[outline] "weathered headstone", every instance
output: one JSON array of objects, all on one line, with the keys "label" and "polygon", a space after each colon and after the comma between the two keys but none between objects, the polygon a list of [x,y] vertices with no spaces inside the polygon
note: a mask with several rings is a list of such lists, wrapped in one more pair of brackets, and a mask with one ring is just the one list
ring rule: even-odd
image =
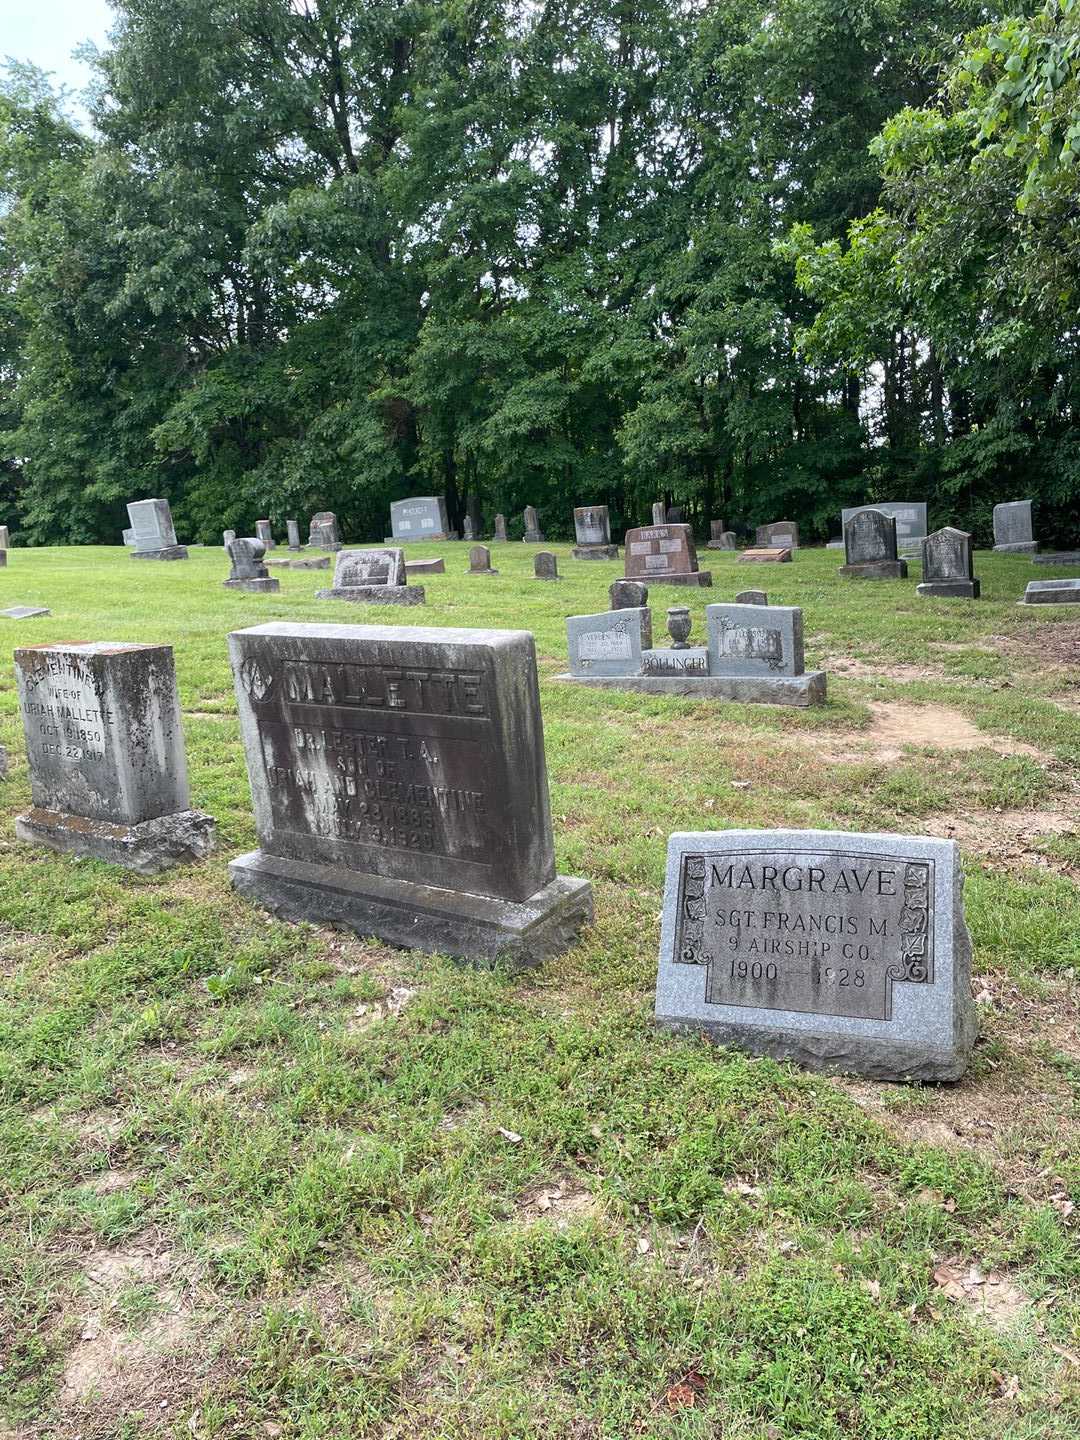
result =
[{"label": "weathered headstone", "polygon": [[135,544],[135,533],[134,528],[129,527],[122,530],[122,540],[125,547],[130,548],[134,548]]},{"label": "weathered headstone", "polygon": [[229,546],[236,538],[236,532],[231,529],[226,529],[223,533],[223,547],[227,552]]},{"label": "weathered headstone", "polygon": [[500,513],[495,515],[494,524],[494,543],[504,543],[508,540],[505,516]]},{"label": "weathered headstone", "polygon": [[358,603],[413,605],[426,603],[424,587],[408,585],[403,551],[399,548],[382,547],[367,549],[342,549],[337,553],[333,588],[316,590],[315,599],[341,600]]},{"label": "weathered headstone", "polygon": [[647,585],[640,581],[623,579],[618,579],[609,586],[609,604],[611,610],[647,607],[649,594]]},{"label": "weathered headstone", "polygon": [[406,561],[405,572],[407,577],[429,574],[445,574],[445,562],[443,556],[430,559],[411,561]]},{"label": "weathered headstone", "polygon": [[712,585],[712,572],[699,570],[696,550],[690,525],[671,524],[662,526],[644,527],[627,531],[624,542],[625,577],[631,579],[644,577],[652,584],[682,585],[708,587]]},{"label": "weathered headstone", "polygon": [[262,544],[266,553],[276,547],[272,533],[272,527],[269,519],[261,519],[255,521],[256,537]]},{"label": "weathered headstone", "polygon": [[1030,500],[997,504],[993,511],[994,551],[1004,553],[1032,554],[1038,551],[1039,546],[1033,537],[1032,505]]},{"label": "weathered headstone", "polygon": [[586,881],[556,875],[534,642],[528,632],[278,623],[233,633],[229,641],[260,848],[229,865],[236,888],[286,918],[347,926],[397,945],[488,961],[532,964],[567,948],[592,914],[591,888]]},{"label": "weathered headstone", "polygon": [[963,1076],[977,1030],[970,990],[970,940],[964,920],[959,849],[954,841],[913,836],[789,830],[731,831],[674,834],[670,837],[656,996],[656,1021],[662,1027],[707,1034],[720,1043],[821,1069],[853,1072],[876,1079],[947,1081]]},{"label": "weathered headstone", "polygon": [[466,575],[497,575],[499,571],[491,567],[491,553],[489,547],[482,545],[473,545],[469,551],[469,566]]},{"label": "weathered headstone", "polygon": [[653,502],[652,509],[652,526],[664,526],[667,522],[667,514],[666,507],[663,501]]},{"label": "weathered headstone", "polygon": [[795,549],[799,547],[799,531],[797,522],[782,520],[756,527],[755,539],[757,547]]},{"label": "weathered headstone", "polygon": [[896,522],[893,517],[874,509],[862,509],[856,511],[844,526],[845,554],[846,563],[837,572],[845,578],[876,580],[907,578],[907,562],[896,557]]},{"label": "weathered headstone", "polygon": [[280,590],[280,581],[268,575],[267,567],[264,562],[265,548],[264,542],[257,538],[233,539],[227,547],[231,563],[231,573],[223,583],[226,587],[258,593],[276,592]]},{"label": "weathered headstone", "polygon": [[642,652],[652,645],[651,613],[647,607],[611,610],[597,614],[567,617],[567,630],[570,672],[574,676],[608,676],[640,673]]},{"label": "weathered headstone", "polygon": [[724,544],[724,523],[722,519],[712,519],[710,523],[710,537],[705,548],[714,549],[720,549],[733,548]]},{"label": "weathered headstone", "polygon": [[1031,581],[1027,584],[1024,596],[1019,603],[1029,605],[1066,604],[1080,604],[1080,579],[1069,578],[1041,581]]},{"label": "weathered headstone", "polygon": [[736,604],[767,606],[768,602],[767,593],[761,590],[755,589],[753,590],[746,590],[736,594],[735,599]]},{"label": "weathered headstone", "polygon": [[326,551],[339,552],[342,548],[336,515],[332,512],[319,512],[311,518],[309,529],[309,545]]},{"label": "weathered headstone", "polygon": [[618,559],[618,546],[611,544],[609,514],[607,506],[575,507],[574,514],[576,545],[572,552],[575,559]]},{"label": "weathered headstone", "polygon": [[524,543],[543,543],[545,538],[539,527],[538,512],[534,506],[526,506],[524,512],[524,532],[523,539]]},{"label": "weathered headstone", "polygon": [[665,519],[664,523],[668,525],[680,525],[686,523],[685,518],[685,508],[676,504],[668,507],[665,513]]},{"label": "weathered headstone", "polygon": [[6,525],[0,525],[0,549],[6,550],[10,547],[9,532],[9,527]]},{"label": "weathered headstone", "polygon": [[979,598],[981,584],[973,575],[972,535],[952,527],[943,527],[922,540],[922,558],[923,578],[916,588],[919,596],[932,596],[948,598]]},{"label": "weathered headstone", "polygon": [[447,540],[456,538],[451,529],[448,521],[445,497],[441,496],[414,497],[394,502],[390,505],[392,538],[397,541]]},{"label": "weathered headstone", "polygon": [[169,503],[166,499],[150,499],[144,501],[128,503],[127,508],[134,539],[132,558],[164,560],[176,560],[188,558],[188,552],[186,548],[177,544]]},{"label": "weathered headstone", "polygon": [[463,521],[463,539],[467,542],[472,542],[475,537],[473,521],[471,515],[466,514]]},{"label": "weathered headstone", "polygon": [[553,552],[541,551],[534,556],[534,578],[542,580],[555,581],[560,579],[557,566],[557,558]]},{"label": "weathered headstone", "polygon": [[849,507],[842,510],[842,526],[846,527],[848,521],[863,510],[873,509],[890,516],[896,521],[896,537],[898,554],[916,555],[920,554],[921,542],[927,533],[927,502],[876,502],[869,506]]},{"label": "weathered headstone", "polygon": [[287,539],[287,543],[288,549],[292,552],[298,552],[303,548],[301,543],[300,528],[297,519],[286,519]]},{"label": "weathered headstone", "polygon": [[58,850],[103,859],[145,873],[206,855],[213,846],[213,818],[191,808],[172,649],[168,646],[117,642],[23,646],[15,651],[15,668],[30,769],[33,808],[15,821],[18,838]]}]

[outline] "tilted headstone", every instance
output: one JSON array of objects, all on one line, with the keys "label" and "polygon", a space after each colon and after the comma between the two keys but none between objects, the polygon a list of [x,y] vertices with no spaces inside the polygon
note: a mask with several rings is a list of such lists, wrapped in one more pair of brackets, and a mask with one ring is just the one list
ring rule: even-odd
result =
[{"label": "tilted headstone", "polygon": [[336,514],[332,512],[319,512],[311,518],[309,529],[309,545],[327,551],[338,552],[342,547]]},{"label": "tilted headstone", "polygon": [[593,913],[589,883],[556,874],[533,635],[515,631],[273,623],[233,633],[229,642],[260,849],[230,864],[231,880],[240,891],[286,918],[345,926],[397,945],[481,960],[531,964],[564,950]]},{"label": "tilted headstone", "polygon": [[648,605],[649,592],[647,585],[640,581],[623,579],[618,579],[609,586],[609,605],[612,610],[643,607]]},{"label": "tilted headstone", "polygon": [[449,525],[445,499],[442,495],[425,497],[414,497],[394,502],[390,505],[392,537],[397,541],[446,540],[456,538]]},{"label": "tilted headstone", "polygon": [[896,537],[898,554],[919,555],[921,548],[921,542],[927,533],[927,502],[875,502],[871,505],[842,509],[842,526],[846,527],[847,522],[862,510],[873,509],[890,516],[896,521]]},{"label": "tilted headstone", "polygon": [[567,631],[570,674],[577,676],[614,676],[640,674],[642,652],[652,646],[651,612],[647,607],[611,610],[597,614],[567,617]]},{"label": "tilted headstone", "polygon": [[950,527],[944,527],[922,540],[922,557],[923,579],[916,587],[918,595],[951,598],[979,598],[980,583],[973,574],[972,534]]},{"label": "tilted headstone", "polygon": [[424,587],[408,585],[403,550],[392,546],[365,549],[342,549],[337,553],[333,587],[316,591],[315,599],[341,600],[358,603],[413,605],[426,603]]},{"label": "tilted headstone", "polygon": [[574,508],[575,535],[577,543],[571,554],[578,559],[615,559],[618,555],[618,546],[611,544],[609,514],[607,506],[588,506]]},{"label": "tilted headstone", "polygon": [[23,646],[15,651],[15,668],[30,770],[33,808],[15,821],[18,838],[82,856],[92,856],[145,873],[206,855],[213,846],[214,820],[191,807],[172,648],[168,646],[117,642]]},{"label": "tilted headstone", "polygon": [[657,526],[664,526],[667,522],[667,515],[666,506],[663,501],[653,502],[652,509],[652,525]]},{"label": "tilted headstone", "polygon": [[1067,604],[1080,603],[1080,579],[1068,578],[1043,581],[1031,581],[1027,584],[1024,596],[1019,603],[1028,605]]},{"label": "tilted headstone", "polygon": [[907,578],[907,562],[896,557],[896,520],[882,511],[871,509],[860,509],[844,525],[845,555],[846,563],[837,571],[842,577],[875,580]]},{"label": "tilted headstone", "polygon": [[746,590],[736,594],[735,599],[736,604],[767,606],[768,602],[767,593],[761,590]]},{"label": "tilted headstone", "polygon": [[287,545],[289,550],[293,552],[299,551],[303,548],[301,543],[300,528],[297,519],[287,519],[286,523],[287,535]]},{"label": "tilted headstone", "polygon": [[1039,547],[1033,536],[1032,501],[1024,500],[995,505],[993,513],[994,550],[1003,553],[1029,554],[1037,552]]},{"label": "tilted headstone", "polygon": [[177,544],[169,503],[166,499],[151,499],[143,501],[128,503],[127,508],[134,540],[133,558],[164,560],[176,560],[188,558],[188,552],[186,548]]},{"label": "tilted headstone", "polygon": [[756,527],[755,540],[758,547],[795,549],[799,547],[799,529],[795,522],[782,520]]},{"label": "tilted headstone", "polygon": [[256,537],[262,544],[266,553],[275,548],[275,544],[272,533],[271,522],[267,519],[256,520]]},{"label": "tilted headstone", "polygon": [[500,513],[495,515],[494,524],[494,543],[504,543],[508,540],[506,521],[505,516]]},{"label": "tilted headstone", "polygon": [[708,587],[712,584],[711,572],[699,570],[696,550],[690,526],[684,523],[633,529],[626,532],[624,558],[626,579],[645,578],[651,583]]},{"label": "tilted headstone", "polygon": [[560,579],[557,566],[557,558],[553,552],[541,551],[534,556],[534,578],[542,580],[555,581]]},{"label": "tilted headstone", "polygon": [[959,849],[954,841],[915,836],[791,830],[731,830],[670,836],[656,996],[657,1024],[711,1037],[720,1043],[821,1069],[847,1071],[882,1080],[956,1081],[966,1070],[977,1027],[970,991],[970,940],[964,920]]},{"label": "tilted headstone", "polygon": [[526,506],[524,512],[524,528],[523,543],[543,543],[545,538],[539,527],[538,512],[534,506]]},{"label": "tilted headstone", "polygon": [[790,548],[775,546],[765,547],[755,546],[741,552],[740,561],[759,563],[790,563],[792,559],[792,552]]},{"label": "tilted headstone", "polygon": [[269,576],[264,560],[265,546],[262,540],[257,538],[242,538],[231,541],[227,547],[231,563],[231,573],[223,583],[226,587],[258,593],[276,592],[280,590],[280,581]]}]

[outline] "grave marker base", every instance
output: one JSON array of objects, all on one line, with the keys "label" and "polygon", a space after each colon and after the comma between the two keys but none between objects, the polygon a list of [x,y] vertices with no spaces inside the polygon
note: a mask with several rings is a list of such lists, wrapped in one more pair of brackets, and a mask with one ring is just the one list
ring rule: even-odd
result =
[{"label": "grave marker base", "polygon": [[425,592],[422,586],[363,585],[359,586],[322,589],[315,591],[315,598],[322,600],[340,600],[356,603],[411,606],[425,603]]},{"label": "grave marker base", "polygon": [[1032,556],[1033,563],[1041,565],[1061,565],[1076,566],[1080,565],[1080,551],[1073,550],[1062,552],[1045,552]]},{"label": "grave marker base", "polygon": [[688,586],[706,588],[712,588],[712,573],[708,571],[697,571],[677,574],[649,573],[645,578],[649,586]]},{"label": "grave marker base", "polygon": [[284,919],[343,926],[362,936],[375,936],[394,946],[450,955],[489,965],[498,960],[522,969],[568,950],[581,928],[593,919],[592,885],[584,879],[560,876],[522,903],[429,886],[367,873],[350,872],[255,851],[239,857],[228,866],[233,886],[242,894]]},{"label": "grave marker base", "polygon": [[210,815],[190,809],[130,825],[123,825],[35,807],[15,820],[16,835],[20,840],[49,847],[54,850],[109,862],[145,875],[155,874],[169,867],[205,858],[215,846],[215,821]]},{"label": "grave marker base", "polygon": [[1039,542],[1020,542],[997,544],[993,547],[994,553],[1013,554],[1035,554],[1039,549]]},{"label": "grave marker base", "polygon": [[618,559],[618,546],[614,544],[599,544],[586,546],[577,546],[572,549],[572,555],[574,559],[585,560],[595,559],[602,560],[613,560]]},{"label": "grave marker base", "polygon": [[1022,605],[1080,604],[1080,579],[1065,579],[1067,580],[1033,581],[1028,583],[1024,596],[1018,603]]},{"label": "grave marker base", "polygon": [[257,593],[272,593],[280,590],[280,581],[272,577],[229,580],[222,582],[225,587]]},{"label": "grave marker base", "polygon": [[143,551],[135,550],[131,551],[131,558],[139,560],[145,559],[167,561],[188,559],[188,547],[177,545],[156,550],[149,550]]},{"label": "grave marker base", "polygon": [[916,587],[917,594],[922,597],[960,598],[975,599],[980,597],[980,580],[974,579],[969,581],[958,580],[950,581],[920,582]]},{"label": "grave marker base", "polygon": [[890,580],[907,578],[908,567],[906,560],[883,560],[842,566],[838,570],[838,574],[844,578],[868,580]]},{"label": "grave marker base", "polygon": [[[579,676],[566,672],[555,676],[555,680],[598,688],[620,689],[640,693],[801,707],[825,703],[826,695],[826,672],[807,672],[798,676],[715,676],[695,674],[669,675]],[[664,654],[680,653],[666,650]]]}]

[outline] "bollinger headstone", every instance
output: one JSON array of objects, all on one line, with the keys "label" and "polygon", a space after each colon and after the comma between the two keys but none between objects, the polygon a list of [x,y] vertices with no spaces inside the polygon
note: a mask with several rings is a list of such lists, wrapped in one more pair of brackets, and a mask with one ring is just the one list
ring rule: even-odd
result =
[{"label": "bollinger headstone", "polygon": [[667,522],[667,512],[665,503],[663,501],[653,502],[652,509],[652,526],[664,526]]},{"label": "bollinger headstone", "polygon": [[656,1019],[659,1026],[708,1035],[719,1043],[825,1070],[851,1072],[881,1080],[951,1081],[965,1074],[977,1028],[970,990],[971,945],[963,913],[960,855],[955,841],[915,836],[791,830],[731,830],[670,836],[656,996]]},{"label": "bollinger headstone", "polygon": [[708,587],[712,585],[712,572],[699,570],[696,549],[690,525],[684,524],[661,525],[627,530],[624,542],[625,577],[630,579],[643,578],[652,583]]},{"label": "bollinger headstone", "polygon": [[803,611],[798,607],[722,603],[706,606],[710,674],[771,676],[776,675],[798,676],[804,674]]},{"label": "bollinger headstone", "polygon": [[256,530],[256,537],[262,544],[266,553],[275,548],[275,544],[272,533],[271,522],[267,519],[256,520],[255,526]]},{"label": "bollinger headstone", "polygon": [[532,505],[525,507],[524,514],[524,528],[523,543],[543,543],[545,538],[539,527],[538,512]]},{"label": "bollinger headstone", "polygon": [[907,562],[897,558],[896,523],[894,518],[877,509],[860,509],[844,524],[845,557],[846,562],[837,573],[846,578],[876,580],[907,578]]},{"label": "bollinger headstone", "polygon": [[151,499],[143,501],[128,503],[127,508],[133,534],[134,546],[131,558],[165,560],[176,560],[189,558],[187,548],[177,544],[169,503],[166,499]]},{"label": "bollinger headstone", "polygon": [[609,605],[611,610],[647,607],[649,594],[647,585],[640,581],[623,579],[618,579],[609,586]]},{"label": "bollinger headstone", "polygon": [[15,820],[18,838],[69,853],[103,859],[146,874],[208,854],[214,843],[214,819],[191,808],[172,649],[168,646],[117,642],[23,646],[15,651],[16,676],[31,776],[32,810]]},{"label": "bollinger headstone", "polygon": [[1027,605],[1066,604],[1080,603],[1080,579],[1073,578],[1042,581],[1031,581],[1027,584],[1024,596],[1019,603]]},{"label": "bollinger headstone", "polygon": [[642,652],[652,646],[651,612],[646,606],[641,608],[611,610],[597,614],[567,617],[567,632],[569,659],[569,674],[577,676],[612,676],[640,674]]},{"label": "bollinger headstone", "polygon": [[735,595],[735,604],[767,606],[768,602],[767,593],[761,590],[745,590]]},{"label": "bollinger headstone", "polygon": [[495,515],[494,524],[494,543],[506,543],[508,538],[507,533],[506,520],[504,515],[500,513]]},{"label": "bollinger headstone", "polygon": [[475,545],[470,548],[469,555],[469,566],[466,575],[497,575],[499,572],[491,567],[491,553],[489,547],[482,545]]},{"label": "bollinger headstone", "polygon": [[325,600],[341,600],[358,603],[413,605],[426,603],[424,587],[408,585],[403,549],[391,547],[365,549],[341,549],[336,557],[333,587],[316,591],[315,598]]},{"label": "bollinger headstone", "polygon": [[549,581],[556,581],[560,579],[557,566],[557,558],[553,552],[541,551],[534,556],[534,578]]},{"label": "bollinger headstone", "polygon": [[923,578],[916,588],[918,595],[924,597],[963,598],[976,599],[980,594],[980,583],[973,575],[972,534],[952,527],[943,527],[922,540],[922,558]]},{"label": "bollinger headstone", "polygon": [[1038,551],[1039,547],[1033,536],[1032,503],[1029,499],[995,505],[993,513],[994,550],[1003,553],[1032,554]]},{"label": "bollinger headstone", "polygon": [[391,530],[394,541],[447,540],[457,538],[449,526],[445,498],[440,496],[410,498],[390,503]]},{"label": "bollinger headstone", "polygon": [[303,547],[301,543],[300,529],[297,519],[287,519],[286,523],[287,535],[287,547],[292,552],[299,552]]},{"label": "bollinger headstone", "polygon": [[488,962],[535,963],[567,948],[593,913],[590,884],[556,874],[534,641],[530,633],[513,631],[275,623],[233,633],[229,642],[260,849],[231,863],[230,876],[238,890],[286,918],[338,925],[400,945]]},{"label": "bollinger headstone", "polygon": [[257,593],[272,593],[280,590],[280,580],[269,576],[264,560],[265,546],[262,540],[257,538],[233,539],[227,547],[231,564],[230,576],[222,583],[227,587]]},{"label": "bollinger headstone", "polygon": [[846,526],[848,520],[863,510],[874,509],[892,517],[896,522],[896,535],[898,554],[919,555],[922,539],[927,535],[927,502],[876,502],[872,505],[842,509],[842,526]]},{"label": "bollinger headstone", "polygon": [[574,508],[574,517],[576,545],[572,552],[575,559],[617,559],[619,548],[611,543],[609,514],[607,506],[587,506]]},{"label": "bollinger headstone", "polygon": [[309,545],[327,551],[338,552],[342,547],[336,514],[332,512],[318,512],[311,519],[309,527]]}]

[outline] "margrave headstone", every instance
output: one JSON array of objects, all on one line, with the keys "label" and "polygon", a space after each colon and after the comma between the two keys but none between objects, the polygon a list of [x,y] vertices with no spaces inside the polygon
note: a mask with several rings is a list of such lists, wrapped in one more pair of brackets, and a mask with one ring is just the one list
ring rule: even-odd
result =
[{"label": "margrave headstone", "polygon": [[1027,605],[1072,604],[1080,603],[1080,578],[1028,582],[1024,596],[1019,603]]},{"label": "margrave headstone", "polygon": [[567,628],[570,674],[577,676],[611,676],[640,673],[642,652],[652,646],[651,613],[647,606],[634,609],[611,610],[597,614],[567,617]]},{"label": "margrave headstone", "polygon": [[134,539],[133,558],[164,560],[176,560],[188,558],[188,552],[186,548],[177,544],[169,503],[166,499],[150,499],[144,501],[128,503],[127,508]]},{"label": "margrave headstone", "polygon": [[799,532],[798,525],[792,521],[781,520],[756,527],[755,539],[757,547],[795,549],[799,547]]},{"label": "margrave headstone", "polygon": [[309,545],[327,551],[338,552],[342,547],[336,514],[332,512],[319,512],[311,518],[309,529]]},{"label": "margrave headstone", "polygon": [[266,553],[275,547],[270,519],[261,519],[255,521],[256,537],[262,544]]},{"label": "margrave headstone", "polygon": [[414,497],[394,502],[390,505],[392,538],[397,541],[446,540],[456,538],[449,526],[445,499],[442,495],[425,497]]},{"label": "margrave headstone", "polygon": [[622,579],[618,579],[609,586],[609,608],[615,610],[647,606],[649,594],[647,585],[640,581]]},{"label": "margrave headstone", "polygon": [[842,509],[842,527],[846,528],[847,522],[861,511],[872,509],[890,516],[896,521],[896,541],[899,554],[919,555],[921,548],[921,542],[927,533],[927,502],[876,502],[872,505]]},{"label": "margrave headstone", "polygon": [[607,506],[587,506],[574,508],[574,518],[576,545],[572,552],[575,559],[617,559],[619,548],[611,543],[609,514]]},{"label": "margrave headstone", "polygon": [[146,874],[205,855],[213,848],[214,819],[191,808],[172,648],[168,646],[117,642],[23,646],[15,651],[15,668],[31,776],[32,810],[15,820],[18,838],[62,851],[106,860]]},{"label": "margrave headstone", "polygon": [[767,593],[761,590],[755,589],[753,590],[747,590],[737,593],[735,597],[735,604],[767,606],[768,602]]},{"label": "margrave headstone", "polygon": [[539,527],[538,512],[534,506],[526,506],[524,512],[524,532],[523,539],[524,543],[543,543],[545,537]]},{"label": "margrave headstone", "polygon": [[297,519],[287,519],[286,523],[287,535],[287,543],[288,549],[292,552],[298,552],[303,548],[301,543],[300,528]]},{"label": "margrave headstone", "polygon": [[527,632],[278,623],[233,633],[229,642],[260,848],[229,865],[235,887],[288,919],[343,925],[394,944],[489,962],[534,963],[565,950],[592,915],[591,887],[586,881],[556,875],[534,640]]},{"label": "margrave headstone", "polygon": [[980,583],[973,574],[972,534],[952,527],[945,527],[927,536],[922,542],[922,558],[923,578],[916,588],[918,595],[924,597],[962,598],[977,599],[980,593]]},{"label": "margrave headstone", "polygon": [[561,578],[558,573],[557,558],[553,552],[541,551],[534,556],[534,578],[549,581],[557,581]]},{"label": "margrave headstone", "polygon": [[844,524],[845,556],[846,563],[837,572],[845,578],[876,580],[907,578],[907,562],[897,558],[896,522],[893,517],[874,509],[859,509]]},{"label": "margrave headstone", "polygon": [[720,1043],[825,1070],[853,1072],[876,1079],[947,1081],[963,1076],[977,1031],[970,989],[970,940],[964,920],[959,849],[954,841],[913,836],[789,830],[733,831],[672,834],[669,845],[656,999],[656,1021],[662,1027],[707,1034]]},{"label": "margrave headstone", "polygon": [[337,553],[333,587],[316,591],[315,598],[325,600],[342,600],[354,603],[413,605],[426,603],[424,587],[408,585],[403,550],[392,547],[365,549],[342,549]]},{"label": "margrave headstone", "polygon": [[1039,547],[1033,536],[1032,504],[1030,500],[1001,503],[993,508],[994,551],[1004,553],[1031,554],[1037,552]]},{"label": "margrave headstone", "polygon": [[624,542],[625,577],[631,579],[644,577],[652,584],[661,584],[712,587],[712,572],[699,570],[695,544],[690,526],[685,524],[662,525],[628,530]]},{"label": "margrave headstone", "polygon": [[276,592],[280,590],[280,581],[269,576],[264,562],[265,548],[264,542],[257,538],[242,538],[231,541],[227,547],[231,565],[230,575],[222,584],[227,587],[257,593]]},{"label": "margrave headstone", "polygon": [[494,543],[506,543],[508,538],[507,533],[506,520],[504,515],[500,513],[494,517]]},{"label": "margrave headstone", "polygon": [[469,555],[469,566],[466,575],[497,575],[499,572],[491,567],[491,553],[489,547],[482,545],[475,545],[470,548]]}]

